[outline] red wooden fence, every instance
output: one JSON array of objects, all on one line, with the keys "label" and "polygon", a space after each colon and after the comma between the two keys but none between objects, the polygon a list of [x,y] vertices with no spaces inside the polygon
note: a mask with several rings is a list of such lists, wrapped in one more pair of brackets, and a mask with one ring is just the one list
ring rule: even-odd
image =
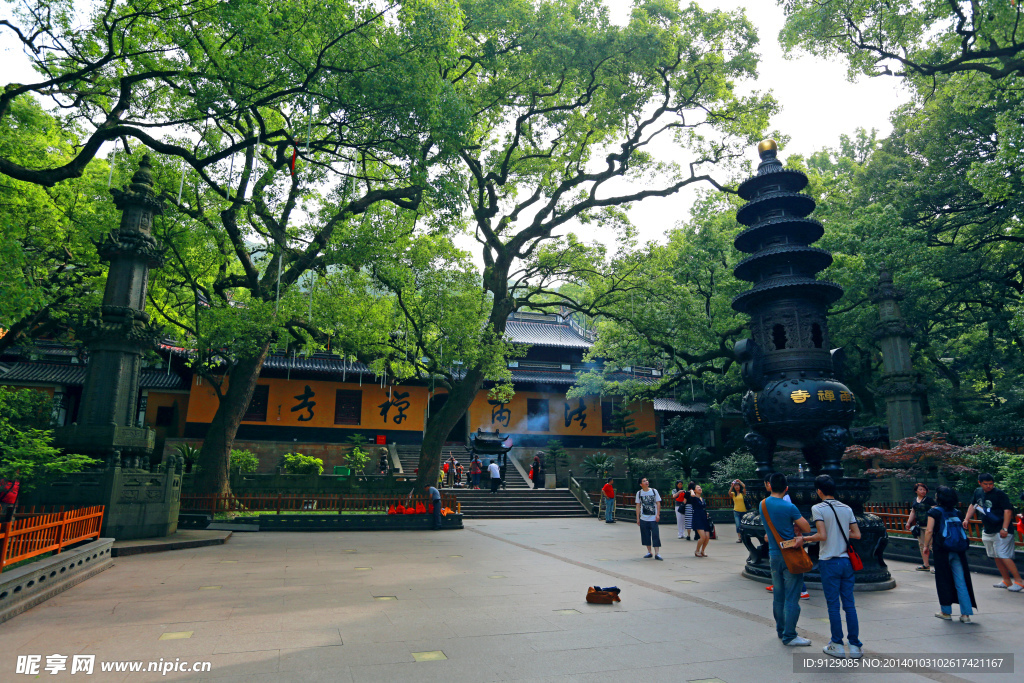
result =
[{"label": "red wooden fence", "polygon": [[93,506],[74,510],[47,513],[24,517],[0,524],[0,572],[4,566],[25,560],[49,552],[60,553],[65,547],[92,538],[99,538],[105,506]]}]

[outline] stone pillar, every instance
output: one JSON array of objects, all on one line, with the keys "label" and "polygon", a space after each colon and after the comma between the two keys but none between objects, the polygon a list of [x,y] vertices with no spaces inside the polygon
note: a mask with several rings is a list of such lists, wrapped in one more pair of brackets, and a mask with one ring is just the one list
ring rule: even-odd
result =
[{"label": "stone pillar", "polygon": [[153,216],[162,213],[162,204],[153,191],[150,158],[144,156],[129,186],[122,190],[111,189],[115,204],[122,212],[121,224],[96,245],[101,259],[110,263],[100,313],[76,329],[77,336],[87,345],[89,357],[79,416],[75,424],[55,431],[55,445],[67,450],[94,455],[107,459],[117,450],[129,462],[148,457],[155,446],[155,432],[136,424],[136,405],[139,395],[139,377],[143,353],[159,341],[163,331],[150,323],[145,307],[149,269],[164,263],[163,251],[151,234]]},{"label": "stone pillar", "polygon": [[913,335],[902,315],[899,303],[905,296],[894,286],[892,276],[885,269],[880,274],[879,283],[872,295],[872,301],[879,306],[879,322],[876,326],[874,335],[881,348],[884,368],[880,385],[877,393],[885,399],[890,442],[894,443],[902,439],[916,435],[924,429],[921,402],[921,398],[924,394],[924,386],[918,383],[911,361],[909,341]]}]

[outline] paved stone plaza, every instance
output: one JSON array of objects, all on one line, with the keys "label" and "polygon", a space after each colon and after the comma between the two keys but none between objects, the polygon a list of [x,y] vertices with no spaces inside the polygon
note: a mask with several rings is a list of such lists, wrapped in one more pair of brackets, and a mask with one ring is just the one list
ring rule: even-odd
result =
[{"label": "paved stone plaza", "polygon": [[[974,625],[938,621],[933,578],[904,563],[889,563],[899,587],[889,592],[856,594],[866,655],[884,653],[1015,653],[1017,674],[794,674],[792,650],[778,642],[771,619],[771,600],[763,585],[739,577],[744,552],[723,524],[723,539],[709,544],[709,559],[693,558],[693,544],[675,540],[673,527],[663,527],[665,563],[641,559],[638,528],[629,524],[607,525],[590,519],[467,521],[465,530],[430,533],[236,533],[226,545],[118,558],[114,567],[0,626],[0,681],[37,680],[147,681],[151,680],[312,681],[630,681],[647,680],[748,682],[761,681],[1020,681],[1024,667],[1024,597],[990,588],[994,576],[974,575],[980,610]],[[14,674],[18,654],[67,655],[95,654],[98,670],[92,675],[41,672],[37,678]],[[101,660],[172,661],[210,661],[209,674],[99,673]],[[802,605],[799,633],[813,640],[812,648],[796,648],[801,655],[820,657],[829,629],[823,596],[816,590]],[[614,606],[587,605],[583,599],[588,585],[622,587],[622,602]]]}]

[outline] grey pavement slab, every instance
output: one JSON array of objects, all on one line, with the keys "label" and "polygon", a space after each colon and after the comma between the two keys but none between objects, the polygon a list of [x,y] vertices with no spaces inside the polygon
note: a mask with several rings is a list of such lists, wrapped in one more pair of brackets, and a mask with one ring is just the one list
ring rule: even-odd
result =
[{"label": "grey pavement slab", "polygon": [[[775,637],[771,598],[762,585],[740,577],[745,550],[728,540],[711,543],[706,560],[692,557],[693,544],[665,537],[664,562],[645,560],[635,525],[606,526],[591,519],[466,521],[466,530],[441,532],[263,532],[233,536],[229,544],[118,558],[114,567],[0,626],[0,682],[31,679],[15,674],[17,655],[77,654],[95,655],[97,661],[209,662],[209,671],[197,672],[95,672],[91,677],[40,671],[41,680],[262,682],[369,681],[616,681],[657,678],[730,683],[757,681],[862,681],[863,674],[849,672],[793,673],[793,652]],[[980,609],[972,626],[938,620],[933,577],[893,561],[897,589],[856,595],[866,654],[957,653],[1013,653],[1019,661],[1014,675],[887,673],[870,681],[1018,682],[1024,674],[1024,596],[989,588],[991,576],[975,579]],[[820,658],[829,633],[826,604],[819,590],[801,604],[800,632],[815,643],[798,654]],[[610,606],[586,604],[584,597],[589,585],[619,585],[623,602]],[[445,659],[415,662],[412,654],[440,651]],[[192,632],[189,638],[160,640],[162,633]]]}]

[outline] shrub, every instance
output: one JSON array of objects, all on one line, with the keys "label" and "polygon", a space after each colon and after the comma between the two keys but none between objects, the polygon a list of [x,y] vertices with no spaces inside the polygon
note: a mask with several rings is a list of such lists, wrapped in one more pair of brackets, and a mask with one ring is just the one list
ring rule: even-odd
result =
[{"label": "shrub", "polygon": [[369,463],[371,458],[370,454],[358,446],[354,446],[344,457],[345,464],[351,469],[353,474],[362,473]]},{"label": "shrub", "polygon": [[183,458],[185,468],[185,472],[191,472],[198,461],[200,449],[188,444],[181,444],[174,449],[177,455]]},{"label": "shrub", "polygon": [[83,455],[73,454],[62,454],[60,450],[51,446],[52,432],[45,428],[49,423],[52,399],[40,391],[29,389],[16,390],[0,386],[0,477],[20,480],[24,486],[29,487],[62,474],[78,472],[100,461]]},{"label": "shrub", "polygon": [[756,474],[756,463],[753,455],[745,449],[741,449],[715,463],[709,480],[712,484],[728,486],[735,479],[745,480],[755,478]]},{"label": "shrub", "polygon": [[259,464],[258,456],[250,451],[241,449],[233,449],[230,454],[229,467],[232,472],[239,471],[245,473],[257,472]]},{"label": "shrub", "polygon": [[290,474],[311,474],[320,475],[324,472],[324,467],[322,459],[304,455],[300,453],[288,453],[281,456],[280,465],[285,473]]},{"label": "shrub", "polygon": [[615,465],[615,458],[605,453],[599,452],[586,456],[581,463],[585,472],[592,474],[600,478],[605,479],[609,477],[614,469]]}]

